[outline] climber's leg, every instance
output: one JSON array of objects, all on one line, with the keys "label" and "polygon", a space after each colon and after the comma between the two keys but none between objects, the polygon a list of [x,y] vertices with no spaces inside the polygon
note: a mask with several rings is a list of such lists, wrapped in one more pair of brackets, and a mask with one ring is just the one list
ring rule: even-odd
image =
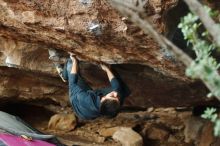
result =
[{"label": "climber's leg", "polygon": [[49,59],[53,61],[55,67],[59,75],[63,81],[64,82],[66,82],[66,79],[63,75],[63,68],[65,60],[60,54],[58,50],[54,49],[49,49]]},{"label": "climber's leg", "polygon": [[[78,75],[78,77],[77,84],[80,88],[86,91],[91,90],[92,90],[92,89],[81,75],[79,70]],[[72,64],[72,60],[70,58],[66,61],[68,62],[65,64],[62,74],[63,72],[63,77],[67,80],[69,79],[71,72]]]}]

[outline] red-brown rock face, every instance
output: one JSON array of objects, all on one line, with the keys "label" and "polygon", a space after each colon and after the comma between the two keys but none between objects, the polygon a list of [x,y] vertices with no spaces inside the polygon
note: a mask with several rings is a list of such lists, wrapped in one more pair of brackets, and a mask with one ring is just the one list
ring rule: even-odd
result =
[{"label": "red-brown rock face", "polygon": [[[58,78],[52,64],[48,59],[48,54],[47,49],[54,48],[75,53],[82,62],[82,73],[93,87],[96,88],[105,86],[108,82],[106,76],[94,63],[101,62],[112,64],[114,69],[120,74],[122,78],[128,85],[133,93],[127,99],[125,104],[133,106],[181,106],[197,104],[206,93],[206,88],[199,83],[193,83],[186,78],[184,74],[185,67],[169,52],[159,47],[149,36],[144,34],[141,30],[132,24],[125,18],[117,13],[105,0],[101,1],[97,0],[48,0],[44,1],[40,0],[35,0],[31,1],[25,0],[0,0],[0,61],[2,66],[6,66],[5,61],[8,59],[13,63],[15,68],[0,67],[0,78],[1,82],[0,93],[0,98],[5,99],[15,97],[22,100],[25,99],[29,100],[41,98],[49,98],[59,103],[67,103],[68,99],[67,85],[63,84]],[[165,18],[167,11],[176,5],[177,1],[173,0],[164,1],[160,0],[149,0],[146,6],[146,12],[159,32],[167,34],[169,30],[168,24]]]}]

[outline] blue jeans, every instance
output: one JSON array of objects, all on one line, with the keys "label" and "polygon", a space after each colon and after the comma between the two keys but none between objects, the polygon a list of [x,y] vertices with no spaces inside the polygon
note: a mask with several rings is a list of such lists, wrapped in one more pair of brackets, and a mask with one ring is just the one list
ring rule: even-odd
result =
[{"label": "blue jeans", "polygon": [[[72,60],[69,58],[64,66],[63,72],[62,73],[65,80],[69,81],[69,78],[73,76],[70,76],[72,67]],[[80,75],[80,73],[78,76],[77,85],[81,88],[86,91],[88,90],[92,90],[92,89],[85,81]]]}]

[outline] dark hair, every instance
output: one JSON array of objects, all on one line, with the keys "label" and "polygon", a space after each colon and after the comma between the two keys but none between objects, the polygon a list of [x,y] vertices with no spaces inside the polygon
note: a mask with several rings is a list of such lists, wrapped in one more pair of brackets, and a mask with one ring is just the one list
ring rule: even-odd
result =
[{"label": "dark hair", "polygon": [[101,104],[100,109],[101,114],[110,118],[114,118],[113,117],[117,116],[117,115],[120,110],[120,103],[118,101],[109,99],[104,100]]}]

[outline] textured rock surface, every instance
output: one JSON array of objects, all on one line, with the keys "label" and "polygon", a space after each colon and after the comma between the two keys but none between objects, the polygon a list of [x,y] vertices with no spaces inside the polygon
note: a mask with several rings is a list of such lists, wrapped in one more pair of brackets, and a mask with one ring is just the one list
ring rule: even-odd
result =
[{"label": "textured rock surface", "polygon": [[77,122],[75,115],[72,113],[70,114],[59,114],[53,115],[50,119],[49,124],[48,122],[48,127],[49,129],[64,131],[68,132],[69,131],[74,130],[75,126],[76,128]]},{"label": "textured rock surface", "polygon": [[194,145],[203,146],[209,146],[211,145],[216,146],[220,144],[220,138],[214,136],[214,132],[213,130],[214,128],[213,123],[207,120],[205,120],[199,117],[195,117],[191,116],[192,117],[188,117],[188,119],[184,121],[185,125],[184,133],[185,137],[185,142],[188,143],[192,143],[193,141]]},{"label": "textured rock surface", "polygon": [[[91,1],[91,4],[85,5],[77,1],[71,1],[65,0],[59,1],[29,1],[25,0],[7,1],[0,0],[0,6],[1,10],[0,14],[0,32],[3,37],[28,42],[32,42],[62,49],[67,51],[71,51],[77,54],[83,59],[89,61],[103,61],[109,63],[131,63],[144,64],[152,67],[168,75],[178,78],[183,78],[183,66],[176,62],[172,62],[176,59],[171,54],[159,48],[155,42],[148,36],[143,34],[143,32],[128,22],[122,20],[122,17],[114,10],[110,7],[106,1]],[[162,1],[149,1],[147,6],[148,14],[160,32],[165,32],[165,25],[162,16],[169,8],[176,4],[174,0],[170,0],[162,4]]]},{"label": "textured rock surface", "polygon": [[147,138],[150,139],[163,141],[167,140],[169,136],[169,132],[168,132],[165,130],[157,127],[153,127],[150,129],[148,129],[147,134]]},{"label": "textured rock surface", "polygon": [[[132,91],[131,95],[126,101],[126,105],[133,106],[185,106],[197,104],[205,100],[200,98],[206,95],[206,88],[200,83],[189,81],[184,74],[184,66],[170,53],[162,49],[148,36],[112,9],[106,1],[80,1],[76,0],[72,1],[64,0],[59,1],[53,0],[40,1],[16,0],[12,0],[8,1],[0,0],[0,62],[3,67],[0,67],[0,77],[1,83],[0,94],[1,102],[14,98],[21,100],[44,99],[49,98],[56,102],[67,106],[68,96],[67,87],[58,77],[52,64],[48,59],[47,49],[52,48],[58,48],[62,50],[74,52],[83,61],[81,65],[82,74],[94,88],[98,88],[108,85],[106,75],[94,64],[101,61],[112,64],[114,69],[121,75]],[[169,0],[164,2],[160,0],[149,0],[146,6],[146,12],[154,24],[158,31],[165,34],[169,32],[170,27],[165,18],[167,11],[176,5],[177,0]],[[5,67],[6,61],[13,63],[15,68],[9,68]]]},{"label": "textured rock surface", "polygon": [[105,137],[109,137],[113,136],[113,135],[116,131],[120,129],[120,127],[112,127],[110,128],[104,128],[99,130],[99,134]]},{"label": "textured rock surface", "polygon": [[[20,61],[16,61],[17,65],[21,69],[2,67],[0,67],[1,81],[2,79],[1,85],[2,97],[17,97],[20,99],[33,99],[50,98],[54,101],[66,105],[68,100],[68,94],[67,85],[63,83],[58,77],[52,63],[48,59],[48,53],[46,49],[40,49],[34,48],[33,50],[29,50],[24,47],[22,53],[24,54],[17,54],[21,56],[16,56],[14,51],[15,59],[19,59]],[[142,106],[144,107],[149,105],[160,106],[179,106],[195,104],[201,102],[200,97],[204,95],[206,91],[204,87],[197,83],[189,83],[179,80],[174,79],[176,78],[167,77],[155,71],[151,68],[143,65],[133,64],[123,64],[119,65],[113,65],[112,67],[120,74],[122,78],[128,85],[132,92],[131,96],[127,99],[126,104],[132,106]],[[90,84],[93,88],[100,88],[109,85],[107,78],[104,72],[99,69],[96,65],[89,64],[84,62],[85,63],[81,63],[81,68],[82,74]],[[195,90],[194,87],[197,88],[204,89],[203,92]],[[6,64],[3,61],[2,64]],[[13,55],[12,58],[13,61]]]},{"label": "textured rock surface", "polygon": [[117,141],[120,141],[122,145],[123,146],[143,146],[143,140],[141,136],[130,128],[121,127],[120,129],[116,131],[113,135],[113,139]]}]

